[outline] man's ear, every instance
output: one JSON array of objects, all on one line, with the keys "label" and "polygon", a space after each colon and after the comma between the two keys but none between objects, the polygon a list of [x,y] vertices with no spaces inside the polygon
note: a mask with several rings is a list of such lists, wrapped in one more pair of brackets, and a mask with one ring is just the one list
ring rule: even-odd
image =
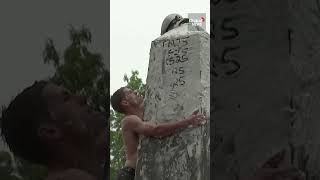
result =
[{"label": "man's ear", "polygon": [[51,123],[42,123],[38,128],[37,132],[39,137],[42,139],[46,141],[54,141],[60,139],[62,137],[62,133],[60,129],[55,125]]}]

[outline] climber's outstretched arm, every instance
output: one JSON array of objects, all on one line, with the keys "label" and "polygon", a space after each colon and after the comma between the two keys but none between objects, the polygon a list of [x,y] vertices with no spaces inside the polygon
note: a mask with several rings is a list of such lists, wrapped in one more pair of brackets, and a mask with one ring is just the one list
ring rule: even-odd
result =
[{"label": "climber's outstretched arm", "polygon": [[123,121],[123,128],[129,128],[133,131],[138,134],[160,138],[162,138],[170,135],[189,126],[190,125],[198,125],[202,122],[205,121],[205,117],[201,114],[197,114],[197,112],[196,112],[184,119],[173,122],[167,123],[156,124],[152,122],[146,122],[142,120],[137,116],[129,116],[125,119]]}]

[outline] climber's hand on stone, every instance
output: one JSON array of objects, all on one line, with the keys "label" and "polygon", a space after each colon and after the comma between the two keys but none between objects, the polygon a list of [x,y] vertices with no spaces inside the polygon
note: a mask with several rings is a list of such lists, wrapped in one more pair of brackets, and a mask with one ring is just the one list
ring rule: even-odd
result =
[{"label": "climber's hand on stone", "polygon": [[193,112],[192,115],[191,115],[185,119],[189,122],[190,125],[197,126],[205,122],[206,120],[205,116],[203,114],[199,114],[199,111],[197,110]]}]

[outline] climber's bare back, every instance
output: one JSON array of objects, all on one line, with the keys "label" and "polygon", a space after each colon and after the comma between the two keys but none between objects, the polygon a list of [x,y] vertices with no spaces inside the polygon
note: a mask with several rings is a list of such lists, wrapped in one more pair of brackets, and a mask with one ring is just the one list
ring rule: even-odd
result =
[{"label": "climber's bare back", "polygon": [[125,148],[126,158],[125,166],[135,168],[137,159],[137,149],[139,141],[139,135],[133,130],[136,123],[132,123],[132,122],[141,121],[142,123],[142,120],[138,117],[134,115],[130,115],[125,117],[124,118],[122,121],[122,136]]}]

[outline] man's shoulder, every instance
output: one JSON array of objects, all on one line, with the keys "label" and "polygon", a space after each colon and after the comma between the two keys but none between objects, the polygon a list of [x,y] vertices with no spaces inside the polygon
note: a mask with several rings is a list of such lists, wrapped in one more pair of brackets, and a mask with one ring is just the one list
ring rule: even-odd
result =
[{"label": "man's shoulder", "polygon": [[142,122],[142,119],[139,117],[135,115],[128,115],[124,117],[122,121],[122,126],[123,128],[127,126],[131,126],[140,122]]},{"label": "man's shoulder", "polygon": [[142,121],[141,118],[136,115],[128,115],[124,117],[122,121],[124,122],[131,121]]},{"label": "man's shoulder", "polygon": [[96,178],[90,174],[82,170],[78,169],[66,169],[68,170],[64,170],[59,172],[50,173],[49,171],[49,174],[46,180],[96,180]]}]

